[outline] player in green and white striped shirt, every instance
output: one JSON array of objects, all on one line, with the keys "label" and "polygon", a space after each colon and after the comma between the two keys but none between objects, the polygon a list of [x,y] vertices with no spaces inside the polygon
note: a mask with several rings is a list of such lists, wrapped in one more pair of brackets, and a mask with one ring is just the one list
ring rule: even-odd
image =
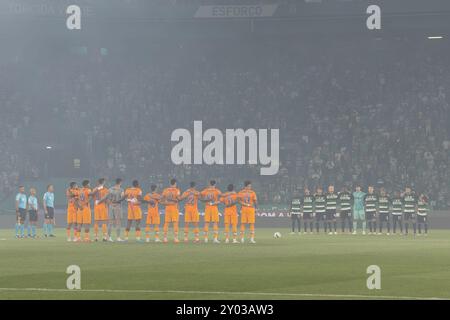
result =
[{"label": "player in green and white striped shirt", "polygon": [[343,234],[345,231],[345,226],[347,220],[348,225],[349,233],[353,232],[352,231],[352,211],[353,197],[352,195],[348,190],[345,186],[339,194],[338,199],[340,209],[339,212],[340,217],[341,221],[341,230]]},{"label": "player in green and white striped shirt", "polygon": [[390,220],[389,216],[390,206],[390,200],[389,196],[386,192],[385,188],[382,187],[380,190],[380,194],[378,200],[379,223],[379,233],[377,234],[381,235],[382,234],[383,226],[384,222],[386,222],[387,228],[387,235],[391,234],[390,233]]},{"label": "player in green and white striped shirt", "polygon": [[410,222],[413,226],[414,235],[416,235],[416,218],[417,202],[417,198],[410,187],[406,187],[404,193],[402,197],[403,201],[404,224],[405,230],[405,235],[408,235],[408,229]]},{"label": "player in green and white striped shirt", "polygon": [[369,234],[376,234],[376,221],[378,202],[378,196],[375,194],[373,186],[369,186],[368,189],[368,193],[364,196],[364,201],[366,220],[368,222],[369,230]]},{"label": "player in green and white striped shirt", "polygon": [[422,234],[422,224],[424,227],[424,235],[428,235],[428,214],[430,210],[429,200],[427,196],[425,194],[421,193],[418,200],[417,211],[418,236]]},{"label": "player in green and white striped shirt", "polygon": [[327,227],[325,219],[326,211],[326,201],[324,193],[323,195],[323,190],[320,186],[319,188],[318,186],[316,194],[314,196],[314,211],[316,223],[316,232],[319,233],[320,229],[320,222],[322,221],[325,232],[327,231]]},{"label": "player in green and white striped shirt", "polygon": [[335,193],[334,185],[329,185],[328,190],[328,191],[325,197],[326,199],[326,222],[328,226],[330,236],[331,235],[333,234],[332,225],[333,222],[334,234],[337,234],[337,220],[336,222],[337,214],[337,209],[338,195],[339,194]]},{"label": "player in green and white striped shirt", "polygon": [[306,186],[304,189],[304,193],[302,201],[302,215],[304,227],[304,232],[306,235],[308,224],[310,228],[310,234],[314,233],[313,232],[313,228],[314,224],[313,220],[314,216],[314,197],[315,196],[311,195],[310,191]]},{"label": "player in green and white striped shirt", "polygon": [[292,230],[291,234],[295,234],[295,226],[297,223],[298,232],[296,233],[300,234],[301,232],[300,216],[301,214],[301,201],[300,196],[297,191],[296,193],[295,191],[293,198],[291,200],[290,208],[290,212],[292,224]]},{"label": "player in green and white striped shirt", "polygon": [[399,191],[394,192],[394,197],[393,197],[391,202],[392,206],[392,211],[393,229],[393,233],[396,234],[397,223],[398,225],[400,230],[400,234],[403,234],[403,222],[402,218],[403,212],[403,200]]}]

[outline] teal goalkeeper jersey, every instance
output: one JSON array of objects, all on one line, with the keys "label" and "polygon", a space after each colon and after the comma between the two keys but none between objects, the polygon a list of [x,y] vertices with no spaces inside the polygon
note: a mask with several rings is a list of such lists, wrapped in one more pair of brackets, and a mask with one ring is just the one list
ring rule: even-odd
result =
[{"label": "teal goalkeeper jersey", "polygon": [[354,210],[364,210],[364,200],[366,193],[365,193],[361,191],[359,192],[354,192],[353,194],[354,204],[353,206]]}]

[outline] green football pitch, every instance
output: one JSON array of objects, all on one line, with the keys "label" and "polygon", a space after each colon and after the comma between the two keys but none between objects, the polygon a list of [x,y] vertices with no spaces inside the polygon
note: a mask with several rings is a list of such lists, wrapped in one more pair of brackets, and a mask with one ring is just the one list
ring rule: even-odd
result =
[{"label": "green football pitch", "polygon": [[[257,244],[196,244],[192,243],[140,244],[131,241],[127,243],[67,243],[63,229],[57,229],[57,238],[41,239],[14,239],[12,230],[0,230],[0,299],[383,299],[450,298],[450,231],[432,230],[428,237],[399,236],[327,235],[290,235],[287,229],[257,229]],[[81,270],[81,290],[68,290],[66,268],[71,265],[78,265]],[[368,290],[366,283],[369,276],[366,271],[371,264],[381,267],[381,289]],[[273,238],[274,231],[280,231],[283,236],[277,240]]]}]

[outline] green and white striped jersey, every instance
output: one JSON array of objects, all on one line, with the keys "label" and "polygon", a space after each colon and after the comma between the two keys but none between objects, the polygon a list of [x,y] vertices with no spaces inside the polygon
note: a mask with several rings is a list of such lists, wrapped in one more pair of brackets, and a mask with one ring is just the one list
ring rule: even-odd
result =
[{"label": "green and white striped jersey", "polygon": [[376,194],[372,193],[367,193],[364,198],[365,210],[366,213],[374,213],[377,211],[378,201],[378,197]]},{"label": "green and white striped jersey", "polygon": [[313,213],[314,205],[314,196],[312,195],[304,195],[303,198],[303,213]]},{"label": "green and white striped jersey", "polygon": [[412,193],[408,194],[404,194],[403,197],[403,204],[404,204],[403,208],[403,212],[406,213],[415,213],[416,209],[417,200],[416,196]]},{"label": "green and white striped jersey", "polygon": [[300,214],[301,212],[301,200],[298,198],[293,198],[291,201],[291,214]]},{"label": "green and white striped jersey", "polygon": [[429,211],[429,206],[428,201],[419,199],[418,203],[417,214],[421,216],[427,216]]},{"label": "green and white striped jersey", "polygon": [[378,200],[378,205],[379,213],[386,214],[390,213],[389,212],[390,204],[390,199],[388,195],[387,194],[385,195],[379,195]]},{"label": "green and white striped jersey", "polygon": [[325,197],[326,199],[326,210],[336,210],[337,208],[337,206],[338,194],[334,193],[327,193]]},{"label": "green and white striped jersey", "polygon": [[315,213],[325,213],[326,211],[326,200],[325,195],[321,194],[322,195],[317,194],[313,197],[315,197],[315,201],[314,205],[315,209]]},{"label": "green and white striped jersey", "polygon": [[403,201],[401,197],[394,197],[392,200],[392,215],[402,215],[403,211]]},{"label": "green and white striped jersey", "polygon": [[352,205],[353,201],[353,197],[351,193],[347,192],[342,192],[340,193],[339,194],[338,199],[340,207],[340,212],[351,212]]}]

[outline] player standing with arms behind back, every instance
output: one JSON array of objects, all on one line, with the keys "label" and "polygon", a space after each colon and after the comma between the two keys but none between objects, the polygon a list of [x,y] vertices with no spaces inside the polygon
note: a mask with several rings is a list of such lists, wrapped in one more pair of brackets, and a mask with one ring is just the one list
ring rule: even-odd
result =
[{"label": "player standing with arms behind back", "polygon": [[144,200],[148,205],[146,224],[145,230],[146,236],[146,243],[150,242],[150,236],[151,226],[153,226],[155,234],[155,242],[161,242],[159,238],[160,215],[159,212],[159,202],[161,199],[161,195],[157,193],[157,185],[151,185],[150,189],[150,193],[144,196]]},{"label": "player standing with arms behind back", "polygon": [[245,241],[245,225],[248,224],[250,231],[250,243],[256,243],[254,238],[255,234],[255,209],[257,205],[257,198],[256,193],[252,190],[251,181],[244,181],[244,189],[241,190],[238,195],[239,201],[241,205],[241,242],[244,243]]},{"label": "player standing with arms behind back", "polygon": [[205,206],[204,221],[204,240],[206,244],[208,242],[208,238],[209,226],[211,222],[213,223],[214,239],[214,243],[221,243],[218,239],[219,227],[219,211],[218,209],[219,199],[221,192],[216,186],[216,181],[211,179],[210,185],[201,192],[201,201],[206,202]]},{"label": "player standing with arms behind back", "polygon": [[128,241],[129,232],[134,222],[135,223],[136,241],[138,242],[142,242],[141,237],[141,233],[140,224],[142,217],[141,203],[142,193],[138,180],[132,180],[132,187],[127,188],[124,193],[127,203],[128,201],[127,220],[127,225],[125,231],[125,241]]},{"label": "player standing with arms behind back", "polygon": [[175,243],[179,243],[178,234],[178,230],[179,226],[178,223],[179,219],[178,202],[179,202],[181,193],[177,186],[177,179],[171,179],[169,187],[163,190],[161,197],[161,204],[165,205],[165,218],[163,230],[164,234],[163,242],[166,243],[168,242],[167,236],[170,223],[173,223],[174,241]]},{"label": "player standing with arms behind back", "polygon": [[180,200],[185,200],[184,221],[185,225],[184,226],[184,242],[188,242],[189,226],[191,222],[194,226],[194,242],[197,243],[199,242],[199,219],[198,204],[198,200],[200,193],[195,187],[196,183],[192,181],[190,184],[190,188],[185,191],[181,196]]},{"label": "player standing with arms behind back", "polygon": [[238,196],[234,189],[234,184],[229,184],[227,188],[227,192],[221,195],[221,201],[225,206],[224,213],[225,235],[225,243],[229,243],[229,227],[231,223],[233,237],[233,243],[238,243],[237,238],[237,226],[238,220],[237,207],[236,205],[238,201]]}]

